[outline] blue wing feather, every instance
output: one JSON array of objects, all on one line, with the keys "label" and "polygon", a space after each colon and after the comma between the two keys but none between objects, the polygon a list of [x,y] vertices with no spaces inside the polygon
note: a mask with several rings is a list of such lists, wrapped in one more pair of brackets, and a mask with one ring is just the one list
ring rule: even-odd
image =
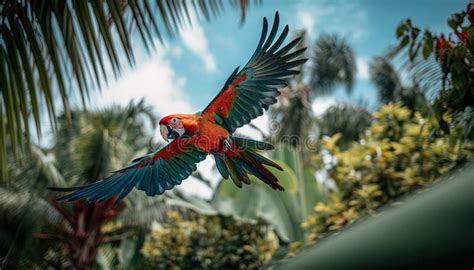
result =
[{"label": "blue wing feather", "polygon": [[83,199],[90,202],[103,201],[117,195],[116,202],[121,200],[135,187],[143,191],[150,196],[161,194],[165,191],[179,184],[191,174],[196,168],[196,163],[204,160],[207,155],[206,152],[194,146],[188,146],[188,149],[182,149],[185,151],[176,154],[167,159],[161,157],[154,159],[153,157],[162,150],[155,153],[136,160],[126,167],[115,172],[105,179],[83,186],[68,188],[63,188],[51,187],[50,190],[70,193],[59,198],[59,200],[75,201]]},{"label": "blue wing feather", "polygon": [[[301,38],[297,38],[282,47],[282,45],[288,36],[289,31],[289,27],[286,25],[281,33],[277,35],[280,22],[278,11],[274,19],[270,32],[268,34],[268,23],[266,18],[264,18],[262,33],[256,49],[248,62],[239,73],[233,72],[226,82],[225,86],[204,110],[203,112],[207,112],[211,109],[226,107],[228,111],[224,112],[214,111],[214,116],[218,123],[231,132],[263,114],[263,110],[268,110],[270,105],[275,103],[275,99],[280,93],[278,88],[287,85],[286,78],[292,75],[298,74],[299,70],[293,69],[305,63],[307,59],[297,59],[302,55],[306,48],[290,51],[300,42]],[[237,94],[231,105],[226,104],[215,104],[215,102],[224,102],[217,98],[228,88],[230,92],[235,90]],[[233,84],[234,88],[227,87]],[[237,97],[244,97],[241,99]]]}]

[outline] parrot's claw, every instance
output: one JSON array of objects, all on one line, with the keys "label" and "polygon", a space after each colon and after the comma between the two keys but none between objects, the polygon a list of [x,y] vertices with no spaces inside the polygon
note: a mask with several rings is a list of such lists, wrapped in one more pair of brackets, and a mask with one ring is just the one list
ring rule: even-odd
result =
[{"label": "parrot's claw", "polygon": [[224,139],[222,142],[223,145],[226,149],[231,150],[232,150],[232,140],[229,136],[228,138]]}]

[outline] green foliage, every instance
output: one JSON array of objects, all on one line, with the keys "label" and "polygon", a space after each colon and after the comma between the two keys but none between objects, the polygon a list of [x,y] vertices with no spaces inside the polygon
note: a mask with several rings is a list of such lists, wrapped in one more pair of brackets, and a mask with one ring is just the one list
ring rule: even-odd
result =
[{"label": "green foliage", "polygon": [[356,59],[353,50],[345,39],[337,35],[332,35],[322,34],[315,43],[314,52],[314,61],[311,74],[311,87],[315,95],[323,95],[328,93],[338,85],[342,85],[345,86],[347,91],[351,92],[357,70],[356,65]]},{"label": "green foliage", "polygon": [[[333,167],[329,170],[329,174],[340,189],[340,193],[333,194],[327,201],[319,203],[315,206],[316,215],[306,220],[304,227],[310,234],[310,239],[315,240],[322,237],[325,233],[341,229],[345,225],[353,222],[362,216],[375,213],[377,208],[407,193],[430,184],[440,176],[446,173],[456,166],[464,162],[472,156],[472,143],[465,143],[463,139],[464,128],[460,125],[449,134],[433,134],[434,124],[430,119],[423,119],[419,113],[412,113],[408,108],[391,103],[384,106],[373,115],[375,120],[371,126],[366,131],[360,143],[354,143],[346,150],[342,150],[336,145],[341,134],[337,134],[323,142],[324,146],[337,160]],[[447,115],[445,120],[450,121]]]},{"label": "green foliage", "polygon": [[311,170],[305,171],[298,153],[290,146],[278,144],[272,154],[272,158],[285,170],[281,171],[269,167],[270,171],[276,175],[285,190],[284,192],[276,192],[268,187],[255,177],[251,176],[252,186],[246,186],[241,189],[232,184],[230,181],[223,180],[218,187],[211,202],[214,207],[221,213],[225,215],[232,215],[238,218],[257,220],[261,218],[273,226],[281,240],[285,242],[305,241],[305,234],[301,227],[301,223],[307,218],[307,215],[315,203],[321,200],[322,196],[317,185],[315,178]]},{"label": "green foliage", "polygon": [[[409,19],[402,22],[397,29],[397,36],[400,41],[396,51],[404,51],[408,57],[409,70],[419,81],[422,87],[431,88],[435,95],[433,109],[443,130],[448,133],[451,127],[443,120],[443,114],[447,112],[455,116],[463,114],[457,121],[463,121],[463,125],[469,127],[465,134],[470,139],[474,139],[474,116],[469,113],[473,110],[474,98],[474,71],[473,67],[474,57],[474,3],[469,3],[465,11],[453,14],[448,20],[448,24],[453,32],[447,35],[434,33],[428,29],[424,30],[422,34],[419,28],[413,25]],[[452,39],[453,33],[456,38]]]},{"label": "green foliage", "polygon": [[[391,102],[398,102],[412,110],[423,112],[427,110],[427,102],[424,91],[417,83],[413,82],[409,85],[403,84],[399,74],[395,68],[386,57],[374,57],[370,64],[370,75],[372,81],[376,87],[378,94],[379,101],[383,104]],[[419,79],[415,77],[411,79]]]},{"label": "green foliage", "polygon": [[246,186],[241,189],[235,186],[232,182],[224,180],[221,182],[211,202],[221,213],[239,218],[249,219],[249,220],[262,218],[274,226],[276,231],[283,241],[288,241],[303,240],[302,230],[298,227],[301,221],[300,210],[298,200],[298,181],[292,169],[282,162],[277,162],[285,170],[282,172],[276,169],[269,168],[271,172],[277,176],[281,185],[285,188],[285,192],[276,192],[268,187],[255,177],[251,176],[252,186]]},{"label": "green foliage", "polygon": [[138,102],[133,101],[126,107],[113,105],[101,110],[85,112],[77,111],[71,111],[71,121],[64,116],[60,117],[56,139],[53,149],[56,160],[57,166],[64,176],[69,179],[68,184],[83,184],[89,181],[94,181],[107,176],[110,172],[119,168],[134,157],[147,146],[148,142],[146,125],[153,127],[157,121],[157,117],[153,114],[152,109],[142,100]]},{"label": "green foliage", "polygon": [[287,144],[279,143],[281,144],[276,145],[275,150],[271,154],[271,158],[275,160],[281,160],[293,170],[297,179],[297,189],[298,191],[296,200],[298,201],[298,210],[299,214],[303,220],[306,219],[312,208],[315,203],[320,201],[324,195],[314,176],[314,168],[306,167],[301,157],[301,152]]},{"label": "green foliage", "polygon": [[[27,1],[7,0],[0,3],[0,99],[0,172],[6,177],[6,151],[7,141],[12,147],[16,161],[28,148],[32,132],[30,128],[35,128],[37,136],[41,136],[41,124],[44,119],[48,118],[54,129],[59,105],[69,118],[71,102],[75,97],[80,97],[84,106],[92,89],[99,89],[110,80],[111,74],[117,79],[125,65],[134,66],[137,43],[131,41],[134,37],[139,38],[143,47],[149,52],[153,49],[158,40],[162,42],[165,33],[173,37],[184,25],[191,23],[191,11],[198,19],[203,18],[209,20],[222,12],[224,8],[223,0],[201,1],[138,1],[134,0],[122,1]],[[232,6],[241,10],[241,21],[244,20],[249,0],[231,1]]]},{"label": "green foliage", "polygon": [[[33,145],[30,159],[25,160],[21,166],[13,162],[9,167],[10,179],[0,182],[0,222],[9,226],[3,229],[7,232],[0,245],[0,256],[5,258],[1,266],[36,264],[40,257],[51,258],[51,261],[44,260],[45,264],[58,265],[71,264],[77,267],[79,257],[83,260],[87,259],[87,266],[95,260],[94,250],[103,243],[115,238],[123,233],[123,227],[130,227],[145,223],[143,216],[155,218],[162,209],[156,206],[162,202],[155,199],[152,204],[146,197],[127,198],[128,210],[123,211],[124,217],[133,218],[133,224],[118,220],[110,221],[120,212],[94,205],[84,205],[84,203],[56,203],[50,192],[46,190],[46,186],[62,186],[85,183],[107,174],[112,170],[117,169],[135,156],[137,152],[145,148],[147,143],[146,135],[148,131],[144,127],[149,119],[149,125],[156,123],[156,119],[143,102],[132,102],[127,107],[115,106],[94,112],[72,111],[70,124],[64,116],[59,119],[60,126],[51,149],[41,149]],[[85,255],[75,256],[83,247],[88,245],[91,252]],[[52,256],[57,249],[61,251],[62,260],[55,260],[58,256]],[[146,209],[139,215],[131,209],[141,210],[144,205]],[[80,231],[78,227],[80,223],[85,224]],[[108,226],[108,230],[100,230]]]},{"label": "green foliage", "polygon": [[144,259],[143,264],[136,268],[159,269],[258,269],[269,261],[279,246],[278,239],[269,225],[260,220],[254,223],[246,222],[220,216],[199,216],[189,219],[184,218],[176,212],[169,212],[167,220],[159,225],[147,238],[142,249]]},{"label": "green foliage", "polygon": [[[322,34],[314,43],[313,50],[306,54],[312,64],[306,69],[301,67],[301,73],[292,80],[288,88],[284,88],[277,104],[271,108],[270,113],[272,118],[279,124],[275,137],[277,141],[282,141],[290,144],[296,148],[310,141],[311,130],[315,127],[315,121],[311,106],[312,102],[316,97],[329,94],[337,89],[338,86],[345,86],[347,91],[350,92],[354,83],[355,77],[357,71],[355,54],[346,39],[335,34],[330,35]],[[302,40],[299,46],[304,47],[309,46],[307,41],[308,37],[304,31],[300,31],[296,33]],[[306,153],[302,152],[304,162],[307,162]]]},{"label": "green foliage", "polygon": [[360,136],[363,132],[372,122],[372,116],[366,109],[360,106],[349,104],[351,103],[339,103],[328,108],[317,120],[318,127],[320,131],[319,137],[321,138],[325,136],[332,136],[337,133],[341,133],[341,137],[337,144],[342,148],[347,147],[350,142],[357,141],[359,140]]}]

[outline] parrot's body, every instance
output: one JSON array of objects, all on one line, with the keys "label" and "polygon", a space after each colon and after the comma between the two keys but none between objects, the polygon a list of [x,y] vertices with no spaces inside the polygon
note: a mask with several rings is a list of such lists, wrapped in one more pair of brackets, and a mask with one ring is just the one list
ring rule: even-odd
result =
[{"label": "parrot's body", "polygon": [[299,39],[294,40],[282,48],[280,48],[288,33],[288,25],[284,29],[278,39],[274,42],[280,18],[277,13],[271,30],[267,38],[268,23],[264,17],[263,32],[256,50],[248,63],[242,70],[236,69],[228,79],[220,92],[202,112],[194,114],[178,114],[166,116],[160,120],[160,132],[165,140],[172,140],[168,145],[158,151],[134,160],[130,165],[115,172],[109,177],[85,186],[68,188],[51,188],[51,190],[72,192],[61,198],[70,201],[84,199],[91,201],[101,201],[116,196],[116,201],[119,201],[130,192],[133,187],[143,190],[150,196],[159,194],[179,184],[196,170],[196,164],[203,160],[210,154],[214,156],[219,173],[226,179],[230,177],[237,186],[241,187],[242,183],[251,184],[247,174],[253,174],[274,189],[285,190],[278,184],[278,180],[265,166],[271,166],[281,170],[281,166],[256,152],[273,149],[271,144],[233,136],[234,131],[259,116],[271,105],[277,102],[276,97],[280,94],[277,88],[286,85],[284,78],[300,72],[291,68],[301,66],[307,59],[294,60],[307,48],[291,51],[298,43]]}]

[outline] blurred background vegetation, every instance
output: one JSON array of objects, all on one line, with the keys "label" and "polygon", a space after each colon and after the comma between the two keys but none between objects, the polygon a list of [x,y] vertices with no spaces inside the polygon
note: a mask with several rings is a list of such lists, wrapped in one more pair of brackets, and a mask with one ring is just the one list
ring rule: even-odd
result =
[{"label": "blurred background vegetation", "polygon": [[[356,75],[356,56],[347,40],[336,34],[323,34],[311,43],[303,30],[293,33],[303,38],[311,64],[303,67],[301,75],[291,79],[289,87],[283,89],[277,105],[269,111],[270,118],[280,125],[274,134],[262,134],[265,140],[276,144],[276,149],[268,154],[283,167],[284,171],[273,171],[285,188],[285,192],[275,192],[257,181],[247,188],[239,189],[228,181],[219,181],[210,200],[188,195],[175,189],[159,197],[150,198],[141,193],[132,193],[122,203],[115,205],[110,201],[95,204],[56,202],[45,186],[70,186],[96,181],[140,155],[159,147],[148,140],[152,136],[158,117],[144,100],[92,110],[84,104],[92,87],[101,87],[108,79],[106,70],[109,66],[117,78],[125,65],[133,65],[136,48],[130,40],[135,32],[147,50],[153,50],[153,38],[158,37],[161,42],[178,33],[182,24],[190,20],[188,12],[192,9],[209,21],[225,12],[221,1],[72,1],[71,5],[58,1],[7,1],[0,3],[1,38],[0,47],[0,150],[2,179],[0,183],[0,268],[5,269],[253,269],[282,265],[322,242],[330,243],[334,234],[343,233],[352,224],[362,226],[361,219],[371,220],[389,210],[387,206],[411,201],[406,198],[428,189],[445,176],[460,170],[450,181],[466,177],[466,165],[473,159],[474,141],[474,5],[470,4],[447,20],[452,33],[440,34],[418,28],[409,19],[402,21],[394,33],[400,42],[386,54],[373,58],[370,64],[370,77],[377,90],[379,106],[373,113],[362,104],[336,103],[318,117],[312,112],[310,103],[342,86],[350,94]],[[31,134],[41,136],[45,118],[53,125],[54,135],[51,145],[47,147],[35,144]],[[230,1],[230,6],[240,12],[243,24],[249,6],[263,4],[258,1]],[[209,186],[209,181],[196,172],[193,176]],[[83,108],[74,107],[72,100],[83,100]],[[451,251],[466,248],[454,244]],[[400,67],[395,66],[396,60],[404,64]],[[366,225],[383,230],[373,223]]]}]

